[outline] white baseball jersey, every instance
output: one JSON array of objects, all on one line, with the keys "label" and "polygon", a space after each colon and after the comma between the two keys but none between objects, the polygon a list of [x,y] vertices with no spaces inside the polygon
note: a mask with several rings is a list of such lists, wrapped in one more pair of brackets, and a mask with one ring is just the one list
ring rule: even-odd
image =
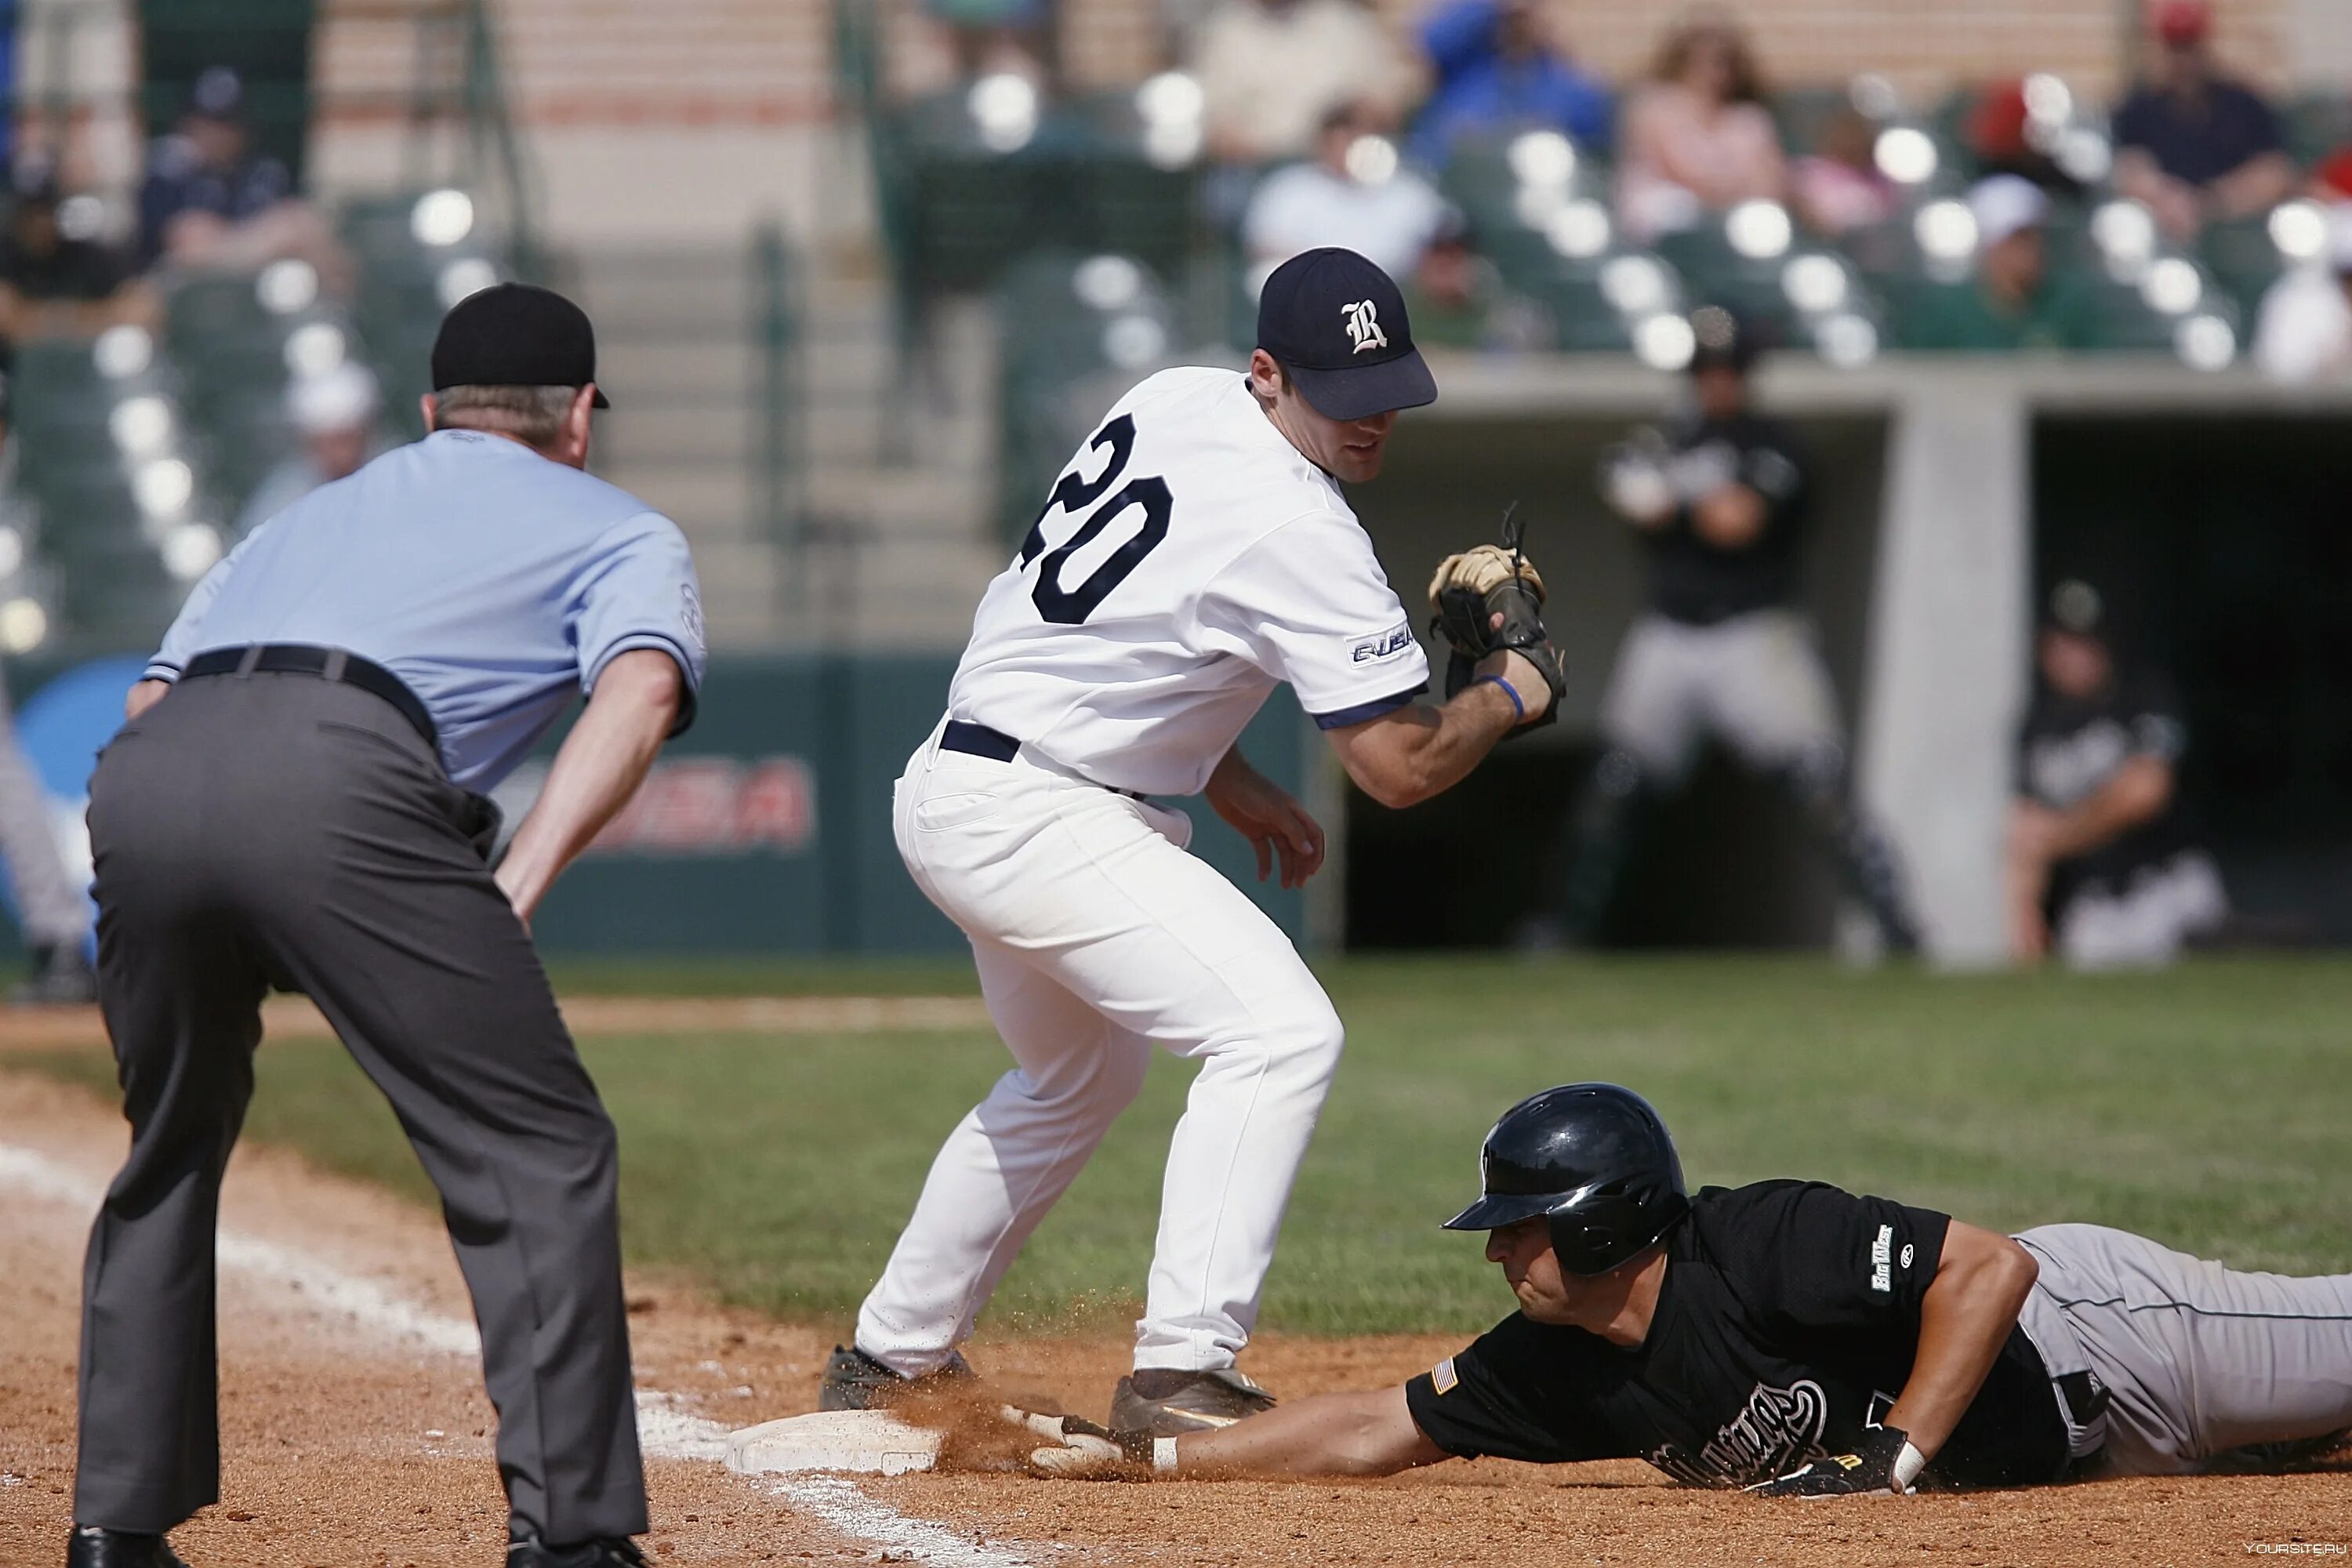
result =
[{"label": "white baseball jersey", "polygon": [[1238,372],[1187,367],[1156,374],[1124,396],[1059,479],[1015,562],[989,586],[950,690],[950,716],[1002,731],[1044,759],[1098,784],[1155,795],[1196,794],[1277,682],[1289,681],[1306,710],[1325,729],[1357,723],[1409,702],[1429,684],[1428,660],[1359,522],[1333,479],[1297,451],[1267,417]]}]

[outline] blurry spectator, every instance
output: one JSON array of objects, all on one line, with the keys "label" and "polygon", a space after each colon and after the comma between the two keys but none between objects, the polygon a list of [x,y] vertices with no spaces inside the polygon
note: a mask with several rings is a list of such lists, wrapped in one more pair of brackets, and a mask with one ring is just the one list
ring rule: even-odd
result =
[{"label": "blurry spectator", "polygon": [[2007,172],[2029,180],[2054,197],[2076,198],[2084,193],[2083,184],[2064,172],[2049,152],[2035,144],[2030,133],[2032,123],[2024,79],[2011,79],[1986,88],[1969,108],[1960,133],[1979,178]]},{"label": "blurry spectator", "polygon": [[1422,44],[1437,79],[1414,132],[1414,154],[1432,167],[1442,166],[1456,142],[1465,135],[1496,137],[1528,129],[1556,129],[1586,146],[1605,149],[1612,139],[1613,98],[1603,81],[1576,67],[1559,47],[1541,0],[1449,0],[1422,26]]},{"label": "blurry spectator", "polygon": [[1319,130],[1314,159],[1276,171],[1260,182],[1243,217],[1242,236],[1258,276],[1307,249],[1333,245],[1357,251],[1401,281],[1416,279],[1434,247],[1452,236],[1458,224],[1451,206],[1426,181],[1401,164],[1380,110],[1367,101],[1340,105],[1327,114]]},{"label": "blurry spectator", "polygon": [[2251,89],[2221,75],[2208,46],[2211,17],[2206,0],[2160,0],[2154,13],[2160,48],[2152,78],[2131,93],[2115,114],[2115,184],[2120,191],[2148,205],[2165,232],[2179,241],[2191,239],[2208,220],[2242,217],[2263,213],[2290,194],[2296,179],[2276,114]]},{"label": "blurry spectator", "polygon": [[375,379],[365,368],[349,360],[329,372],[299,379],[288,387],[287,418],[303,439],[303,451],[286,458],[262,479],[237,518],[236,532],[239,539],[314,489],[356,472],[373,454],[374,420],[381,404]]},{"label": "blurry spectator", "polygon": [[2021,737],[2017,791],[2011,813],[2007,865],[2013,951],[2021,962],[2038,961],[2053,946],[2070,965],[2092,967],[2168,963],[2187,939],[2216,930],[2227,916],[2227,900],[2215,865],[2192,841],[2175,803],[2177,765],[2187,738],[2179,710],[2161,680],[2148,672],[2120,673],[2105,633],[2100,596],[2085,584],[2070,580],[2056,589],[2037,640],[2038,686]]},{"label": "blurry spectator", "polygon": [[1041,83],[1046,75],[1039,43],[1050,23],[1048,0],[925,0],[928,12],[946,30],[959,75],[965,79],[997,72],[1011,72]]},{"label": "blurry spectator", "polygon": [[2328,211],[2329,242],[2324,267],[2294,268],[2273,284],[2262,301],[2253,351],[2254,359],[2264,374],[2279,381],[2300,384],[2352,377],[2352,202],[2339,202]]},{"label": "blurry spectator", "polygon": [[27,154],[13,168],[11,199],[5,237],[0,238],[0,336],[13,342],[45,337],[92,337],[114,324],[131,323],[152,327],[161,316],[155,290],[137,278],[130,257],[95,238],[68,236],[59,216],[63,198],[54,165],[45,158]]},{"label": "blurry spectator", "polygon": [[1318,129],[1334,110],[1349,102],[1367,100],[1392,117],[1409,95],[1412,73],[1380,22],[1352,0],[1226,0],[1202,23],[1192,65],[1203,90],[1208,151],[1220,163],[1255,164],[1311,154]]},{"label": "blurry spectator", "polygon": [[1729,20],[1705,15],[1678,24],[1665,36],[1650,80],[1633,95],[1625,113],[1618,195],[1621,224],[1637,242],[1696,226],[1705,215],[1754,198],[1780,198],[1786,176],[1776,125],[1764,106],[1759,77],[1745,37]]},{"label": "blurry spectator", "polygon": [[2317,199],[2332,204],[2352,203],[2352,144],[2330,153],[2315,166],[2310,183],[2312,195]]},{"label": "blurry spectator", "polygon": [[235,72],[217,66],[200,74],[174,132],[155,141],[140,197],[142,261],[250,272],[281,257],[309,260],[331,291],[347,291],[351,265],[322,216],[296,195],[285,163],[256,152],[245,111],[243,84]]},{"label": "blurry spectator", "polygon": [[1900,313],[1895,328],[1902,346],[1914,349],[1959,351],[2011,351],[2024,349],[2080,349],[2096,346],[2096,324],[2089,297],[2074,281],[2051,271],[2044,227],[2051,205],[2045,193],[2021,176],[2002,173],[1980,181],[1969,192],[1968,205],[1979,230],[1975,274],[1966,286],[1928,290]]},{"label": "blurry spectator", "polygon": [[1875,162],[1876,123],[1851,106],[1833,115],[1823,126],[1816,151],[1797,160],[1790,173],[1791,199],[1801,218],[1819,234],[1835,236],[1884,222],[1896,212],[1900,196],[1893,183],[1878,168]]}]

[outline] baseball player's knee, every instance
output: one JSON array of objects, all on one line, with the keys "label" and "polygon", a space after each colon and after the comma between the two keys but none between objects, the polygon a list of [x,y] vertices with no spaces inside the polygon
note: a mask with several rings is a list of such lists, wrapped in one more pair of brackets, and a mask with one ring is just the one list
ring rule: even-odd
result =
[{"label": "baseball player's knee", "polygon": [[1150,1065],[1148,1050],[1106,1049],[1076,1052],[1055,1064],[1051,1072],[1034,1074],[1019,1068],[1004,1075],[992,1097],[1011,1096],[1033,1112],[1108,1121],[1133,1100],[1139,1092]]},{"label": "baseball player's knee", "polygon": [[1630,800],[1641,793],[1654,772],[1634,751],[1622,745],[1612,744],[1596,763],[1592,776],[1592,790],[1601,798],[1614,802]]},{"label": "baseball player's knee", "polygon": [[1317,1006],[1299,1008],[1295,1015],[1265,1031],[1264,1039],[1271,1073],[1296,1089],[1311,1089],[1318,1090],[1335,1076],[1345,1044],[1345,1028],[1333,1007],[1318,994]]}]

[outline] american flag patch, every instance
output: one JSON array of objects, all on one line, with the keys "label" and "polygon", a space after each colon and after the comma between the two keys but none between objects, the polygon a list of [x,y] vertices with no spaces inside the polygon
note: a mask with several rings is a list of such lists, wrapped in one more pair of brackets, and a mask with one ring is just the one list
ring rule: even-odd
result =
[{"label": "american flag patch", "polygon": [[1432,1369],[1431,1377],[1435,1393],[1440,1395],[1447,1394],[1458,1385],[1459,1380],[1453,1357],[1446,1357]]}]

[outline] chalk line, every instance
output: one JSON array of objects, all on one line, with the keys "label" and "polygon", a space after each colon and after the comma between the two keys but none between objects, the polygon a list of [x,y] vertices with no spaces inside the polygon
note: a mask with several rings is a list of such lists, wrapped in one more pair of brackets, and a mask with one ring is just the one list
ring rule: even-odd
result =
[{"label": "chalk line", "polygon": [[[456,1357],[478,1358],[481,1342],[475,1324],[407,1300],[374,1281],[344,1272],[321,1259],[273,1242],[225,1230],[216,1237],[216,1257],[221,1267],[284,1287],[319,1316],[350,1322],[391,1343]],[[801,1477],[752,1483],[759,1489],[846,1536],[947,1568],[1028,1568],[1027,1560],[969,1538],[940,1523],[903,1514],[841,1478]],[[636,1402],[641,1449],[647,1458],[715,1463],[722,1462],[729,1428],[693,1413],[672,1393],[640,1389]],[[42,1152],[0,1142],[0,1187],[67,1206],[94,1210],[104,1197],[104,1185]]]}]

